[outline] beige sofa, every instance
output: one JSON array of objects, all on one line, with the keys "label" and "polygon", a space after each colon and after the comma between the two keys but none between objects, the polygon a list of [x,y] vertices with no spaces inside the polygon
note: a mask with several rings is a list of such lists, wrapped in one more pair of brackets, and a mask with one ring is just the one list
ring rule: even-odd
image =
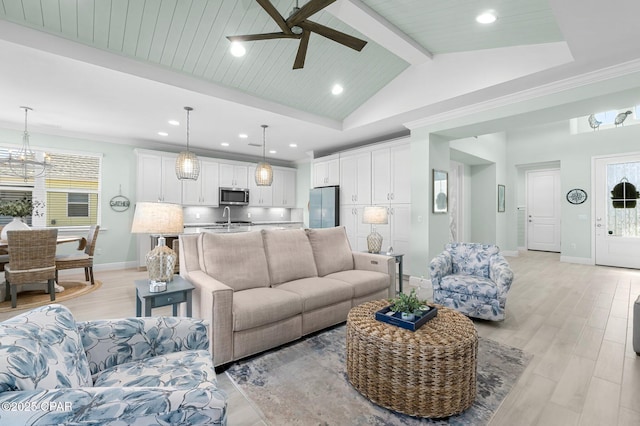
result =
[{"label": "beige sofa", "polygon": [[367,301],[395,296],[395,259],[385,256],[351,251],[344,227],[323,229],[308,229],[266,230],[241,233],[220,234],[208,233],[180,235],[180,275],[195,285],[193,300],[194,317],[210,320],[210,348],[217,366],[272,348],[325,328],[345,321],[348,313],[352,307]]}]

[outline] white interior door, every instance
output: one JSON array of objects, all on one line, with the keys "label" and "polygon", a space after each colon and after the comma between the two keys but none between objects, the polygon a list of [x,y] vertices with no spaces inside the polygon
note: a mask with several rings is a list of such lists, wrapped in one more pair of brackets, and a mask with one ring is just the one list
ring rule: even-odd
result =
[{"label": "white interior door", "polygon": [[640,205],[625,197],[612,199],[617,192],[612,192],[618,184],[633,185],[633,190],[626,193],[637,192],[640,186],[640,154],[628,155],[596,159],[594,164],[595,168],[595,186],[593,191],[595,207],[595,263],[601,265],[635,268],[640,268],[640,220],[639,213]]},{"label": "white interior door", "polygon": [[547,170],[527,172],[527,249],[534,250],[560,252],[561,218],[560,204],[561,206],[560,169]]}]

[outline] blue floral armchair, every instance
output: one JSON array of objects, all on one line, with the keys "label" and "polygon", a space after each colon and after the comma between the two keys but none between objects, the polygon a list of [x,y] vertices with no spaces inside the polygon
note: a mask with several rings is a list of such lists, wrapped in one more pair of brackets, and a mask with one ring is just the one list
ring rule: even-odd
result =
[{"label": "blue floral armchair", "polygon": [[207,325],[205,321],[188,318],[162,317],[76,322],[68,308],[55,304],[32,310],[0,323],[0,425],[55,425],[59,424],[124,425],[226,425],[226,394],[217,388],[216,375],[208,348]]},{"label": "blue floral armchair", "polygon": [[473,243],[450,243],[445,246],[445,251],[430,261],[430,273],[434,296],[434,302],[455,309],[468,316],[488,320],[499,321],[504,319],[507,293],[513,281],[513,272],[496,245]]}]

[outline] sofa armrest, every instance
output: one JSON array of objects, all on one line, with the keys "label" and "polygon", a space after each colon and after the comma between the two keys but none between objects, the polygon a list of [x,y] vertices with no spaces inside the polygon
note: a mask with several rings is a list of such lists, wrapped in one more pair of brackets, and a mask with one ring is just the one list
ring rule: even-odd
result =
[{"label": "sofa armrest", "polygon": [[230,361],[233,359],[233,289],[202,271],[199,270],[188,273],[186,277],[195,287],[194,294],[194,304],[198,306],[198,316],[211,322],[209,337],[210,341],[210,348],[215,366],[221,365]]},{"label": "sofa armrest", "polygon": [[434,290],[439,290],[442,278],[453,273],[453,266],[451,254],[446,251],[441,253],[432,259],[429,266],[430,276],[431,282]]},{"label": "sofa armrest", "polygon": [[64,388],[41,390],[17,391],[7,391],[0,394],[0,424],[12,425],[97,424],[128,424],[145,425],[172,424],[177,416],[183,420],[185,424],[189,422],[189,418],[210,420],[206,424],[226,424],[226,395],[212,385],[205,388],[191,389],[177,389],[170,387],[106,387]]},{"label": "sofa armrest", "polygon": [[389,297],[395,297],[396,291],[396,265],[395,258],[379,254],[360,252],[352,252],[354,261],[354,269],[359,270],[365,270],[384,273],[389,275]]},{"label": "sofa armrest", "polygon": [[489,257],[489,278],[497,285],[500,290],[501,297],[506,297],[506,293],[508,292],[513,281],[514,276],[510,266],[502,254],[497,254]]},{"label": "sofa armrest", "polygon": [[144,317],[78,322],[77,326],[89,363],[90,370],[93,375],[107,368],[124,363],[164,354],[188,350],[207,349],[209,345],[206,321],[191,318],[171,317],[164,317]]}]

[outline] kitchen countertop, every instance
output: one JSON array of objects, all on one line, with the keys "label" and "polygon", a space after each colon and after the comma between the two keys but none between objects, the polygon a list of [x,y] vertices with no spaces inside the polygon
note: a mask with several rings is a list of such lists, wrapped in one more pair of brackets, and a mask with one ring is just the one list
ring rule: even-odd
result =
[{"label": "kitchen countertop", "polygon": [[200,224],[190,223],[184,224],[184,234],[191,234],[203,232],[222,233],[234,233],[251,231],[253,226],[272,226],[294,224],[304,224],[300,221],[256,221],[251,223],[251,225],[247,224],[232,224],[232,227],[227,227],[226,224],[216,223],[198,223]]}]

